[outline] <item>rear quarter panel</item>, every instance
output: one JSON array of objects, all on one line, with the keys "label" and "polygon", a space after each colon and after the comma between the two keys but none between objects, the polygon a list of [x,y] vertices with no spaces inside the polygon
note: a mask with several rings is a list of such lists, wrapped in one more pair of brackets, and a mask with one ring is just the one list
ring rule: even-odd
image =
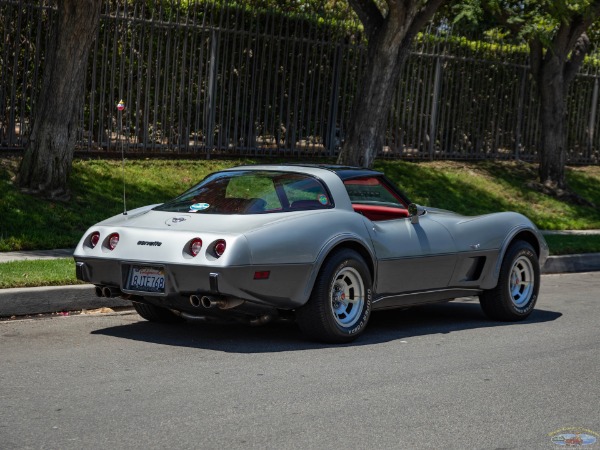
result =
[{"label": "rear quarter panel", "polygon": [[334,208],[326,210],[289,213],[290,218],[284,221],[280,221],[269,226],[251,231],[245,234],[252,264],[258,266],[268,266],[294,264],[303,265],[308,264],[312,266],[311,275],[304,289],[304,298],[307,300],[319,270],[326,257],[336,246],[341,245],[345,242],[352,242],[362,245],[374,261],[374,254],[371,241],[366,228],[364,217],[354,212]]}]

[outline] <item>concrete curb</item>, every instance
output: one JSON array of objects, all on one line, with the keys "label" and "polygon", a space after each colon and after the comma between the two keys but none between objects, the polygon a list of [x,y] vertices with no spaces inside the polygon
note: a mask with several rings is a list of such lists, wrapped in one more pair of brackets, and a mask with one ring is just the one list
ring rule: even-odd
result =
[{"label": "concrete curb", "polygon": [[[117,298],[100,298],[95,295],[93,284],[85,284],[83,285],[24,288],[0,289],[0,317],[6,317],[80,310],[85,309],[94,309],[104,307],[124,307],[131,306],[131,302]],[[551,274],[600,271],[600,253],[550,256],[542,269],[542,274]]]},{"label": "concrete curb", "polygon": [[600,271],[600,253],[590,253],[588,254],[577,254],[557,256],[550,256],[542,269],[542,273],[547,274],[566,273],[585,272]]},{"label": "concrete curb", "polygon": [[95,295],[94,287],[91,283],[86,285],[60,286],[55,286],[24,288],[0,289],[0,317],[6,317],[80,310],[85,309],[95,309],[103,307],[116,307],[131,306],[131,302],[117,298],[100,298]]}]

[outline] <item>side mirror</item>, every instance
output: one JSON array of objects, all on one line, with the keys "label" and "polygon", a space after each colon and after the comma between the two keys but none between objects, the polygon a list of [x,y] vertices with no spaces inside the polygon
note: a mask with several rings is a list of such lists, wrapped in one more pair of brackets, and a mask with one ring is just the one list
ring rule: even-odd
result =
[{"label": "side mirror", "polygon": [[419,212],[420,214],[419,208],[417,204],[411,203],[408,207],[408,211],[410,219],[412,224],[418,224],[419,222]]}]

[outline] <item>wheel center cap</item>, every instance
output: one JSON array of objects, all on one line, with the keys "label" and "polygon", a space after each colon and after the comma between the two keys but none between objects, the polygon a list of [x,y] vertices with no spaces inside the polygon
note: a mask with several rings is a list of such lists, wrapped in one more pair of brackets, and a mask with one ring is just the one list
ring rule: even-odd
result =
[{"label": "wheel center cap", "polygon": [[346,298],[344,291],[340,289],[336,289],[334,293],[333,304],[336,309],[341,307]]}]

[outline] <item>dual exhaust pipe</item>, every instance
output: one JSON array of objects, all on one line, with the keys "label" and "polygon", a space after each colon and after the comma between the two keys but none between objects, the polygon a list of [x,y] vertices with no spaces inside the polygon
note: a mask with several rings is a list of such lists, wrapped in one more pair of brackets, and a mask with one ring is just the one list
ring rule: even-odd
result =
[{"label": "dual exhaust pipe", "polygon": [[202,307],[206,309],[217,307],[224,309],[228,306],[228,301],[209,296],[205,296],[191,295],[189,299],[192,306],[197,308]]},{"label": "dual exhaust pipe", "polygon": [[[226,300],[217,298],[210,296],[206,296],[190,295],[189,300],[191,305],[196,308],[202,307],[206,309],[209,309],[217,307],[221,309],[226,309],[229,307],[239,305],[232,305]],[[95,292],[96,296],[102,298],[111,298],[121,296],[124,294],[119,289],[106,286],[95,286]]]},{"label": "dual exhaust pipe", "polygon": [[97,297],[103,297],[110,298],[117,297],[123,295],[123,293],[117,288],[113,288],[106,286],[102,287],[100,286],[96,286],[95,289],[95,293]]}]

